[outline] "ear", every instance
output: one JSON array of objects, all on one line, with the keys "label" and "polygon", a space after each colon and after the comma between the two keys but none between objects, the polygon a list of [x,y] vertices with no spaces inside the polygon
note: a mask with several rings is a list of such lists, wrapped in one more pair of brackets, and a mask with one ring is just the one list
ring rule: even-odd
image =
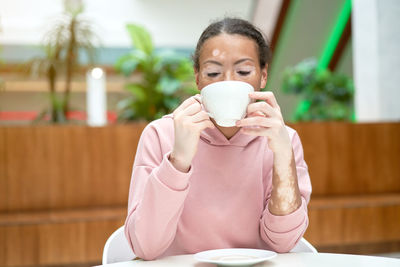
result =
[{"label": "ear", "polygon": [[267,82],[268,72],[268,64],[266,64],[265,67],[261,68],[261,76],[260,87],[261,89],[265,88]]}]

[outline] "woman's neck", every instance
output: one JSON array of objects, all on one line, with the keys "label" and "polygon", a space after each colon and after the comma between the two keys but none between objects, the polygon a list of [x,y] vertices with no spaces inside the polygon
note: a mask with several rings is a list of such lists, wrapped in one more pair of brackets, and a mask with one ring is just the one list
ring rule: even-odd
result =
[{"label": "woman's neck", "polygon": [[228,140],[234,136],[240,129],[240,128],[235,126],[233,127],[222,127],[217,124],[214,119],[211,118],[211,120],[213,123],[217,128]]}]

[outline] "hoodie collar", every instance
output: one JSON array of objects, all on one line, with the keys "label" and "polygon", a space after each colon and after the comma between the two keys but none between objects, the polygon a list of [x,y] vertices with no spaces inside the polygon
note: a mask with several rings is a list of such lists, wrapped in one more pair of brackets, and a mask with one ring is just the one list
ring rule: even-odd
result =
[{"label": "hoodie collar", "polygon": [[215,127],[214,129],[208,128],[207,128],[201,132],[200,138],[211,145],[220,146],[237,146],[244,147],[248,145],[249,143],[258,138],[258,136],[253,136],[244,134],[241,129],[233,136],[229,139],[227,139],[219,129]]}]

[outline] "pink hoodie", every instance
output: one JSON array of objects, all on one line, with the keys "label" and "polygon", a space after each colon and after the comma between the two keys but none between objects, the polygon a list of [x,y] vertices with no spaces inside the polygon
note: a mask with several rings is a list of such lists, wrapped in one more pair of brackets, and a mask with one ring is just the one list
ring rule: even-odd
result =
[{"label": "pink hoodie", "polygon": [[290,251],[303,235],[308,225],[307,206],[311,192],[311,185],[306,163],[303,157],[303,150],[298,134],[292,129],[287,127],[292,142],[295,158],[299,185],[302,198],[302,206],[291,214],[283,216],[276,216],[270,213],[267,206],[271,192],[272,180],[273,152],[268,148],[267,138],[245,135],[240,131],[229,140],[217,129],[206,129],[201,134],[197,153],[194,158],[189,173],[183,173],[175,169],[168,159],[174,143],[174,128],[172,115],[168,115],[160,119],[152,122],[145,128],[140,139],[134,163],[129,195],[128,212],[125,224],[125,234],[134,252],[138,257],[149,260],[164,256],[196,253],[204,250],[224,248],[255,248],[286,252]]}]

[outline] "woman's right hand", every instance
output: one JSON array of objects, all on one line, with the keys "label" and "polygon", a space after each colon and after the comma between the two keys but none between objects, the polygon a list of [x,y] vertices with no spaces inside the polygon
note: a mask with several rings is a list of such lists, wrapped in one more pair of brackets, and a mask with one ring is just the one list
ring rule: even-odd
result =
[{"label": "woman's right hand", "polygon": [[207,128],[214,128],[215,126],[211,121],[208,114],[202,109],[199,95],[196,95],[185,100],[173,113],[175,138],[174,145],[169,160],[177,170],[184,172],[188,172],[192,161],[196,153],[201,131]]}]

